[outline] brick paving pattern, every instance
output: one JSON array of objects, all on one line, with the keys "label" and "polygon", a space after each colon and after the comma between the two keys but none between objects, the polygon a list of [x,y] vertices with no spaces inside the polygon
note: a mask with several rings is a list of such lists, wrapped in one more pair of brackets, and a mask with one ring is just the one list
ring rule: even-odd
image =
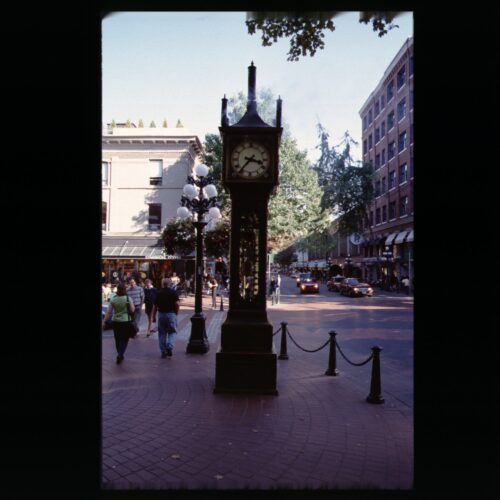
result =
[{"label": "brick paving pattern", "polygon": [[[288,343],[289,360],[278,360],[278,396],[261,395],[214,394],[215,354],[218,349],[220,328],[227,311],[211,310],[209,297],[205,298],[204,307],[210,350],[207,354],[186,354],[185,349],[190,333],[193,297],[182,299],[177,340],[173,357],[161,360],[156,333],[148,339],[143,333],[129,343],[124,362],[116,366],[114,343],[111,331],[103,331],[102,383],[102,489],[322,489],[411,489],[413,484],[413,423],[412,408],[384,392],[385,404],[373,406],[365,401],[370,388],[366,383],[366,370],[370,371],[370,362],[362,376],[356,376],[356,368],[343,367],[339,377],[326,376],[328,348],[317,354],[305,353]],[[284,304],[267,311],[274,330],[278,330],[280,318],[285,319],[288,305]],[[280,334],[273,337],[279,354]]]}]

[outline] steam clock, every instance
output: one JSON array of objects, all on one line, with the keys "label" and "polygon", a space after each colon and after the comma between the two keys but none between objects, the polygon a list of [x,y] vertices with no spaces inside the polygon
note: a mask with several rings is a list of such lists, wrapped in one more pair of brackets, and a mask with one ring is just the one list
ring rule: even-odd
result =
[{"label": "steam clock", "polygon": [[229,126],[227,114],[227,99],[223,97],[220,130],[223,146],[223,185],[231,196],[232,208],[231,218],[229,307],[226,320],[221,326],[221,344],[216,356],[216,375],[214,392],[278,394],[276,386],[277,358],[273,343],[272,326],[267,319],[266,306],[266,268],[268,203],[270,195],[275,191],[278,184],[279,145],[282,132],[281,121],[281,99],[277,100],[276,126],[267,125],[258,115],[256,100],[256,68],[252,62],[248,69],[248,98],[246,112],[239,122]]}]

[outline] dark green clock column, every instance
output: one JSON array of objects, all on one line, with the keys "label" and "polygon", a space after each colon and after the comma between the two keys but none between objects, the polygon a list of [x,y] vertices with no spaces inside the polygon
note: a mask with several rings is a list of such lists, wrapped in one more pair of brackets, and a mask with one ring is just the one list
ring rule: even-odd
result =
[{"label": "dark green clock column", "polygon": [[226,99],[223,100],[220,132],[223,144],[223,184],[230,194],[232,205],[231,219],[229,308],[226,319],[221,328],[221,344],[216,356],[215,393],[246,393],[277,394],[277,356],[273,343],[273,327],[268,321],[266,307],[266,271],[268,202],[278,183],[278,149],[282,131],[281,122],[281,99],[278,100],[276,126],[267,125],[258,115],[256,106],[255,79],[256,69],[252,62],[249,68],[248,101],[246,113],[238,123],[229,126],[226,111]]}]

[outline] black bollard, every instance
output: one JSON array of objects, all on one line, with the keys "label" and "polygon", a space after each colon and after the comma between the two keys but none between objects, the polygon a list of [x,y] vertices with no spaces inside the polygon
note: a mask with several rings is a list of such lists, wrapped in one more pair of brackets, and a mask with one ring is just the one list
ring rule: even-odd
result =
[{"label": "black bollard", "polygon": [[372,373],[371,378],[370,393],[367,398],[367,402],[374,404],[379,404],[384,403],[384,399],[381,396],[381,389],[380,366],[380,351],[383,349],[375,345],[372,349],[373,354]]},{"label": "black bollard", "polygon": [[287,347],[286,332],[287,322],[281,322],[281,331],[282,329],[281,337],[281,341],[280,354],[277,359],[280,359],[287,360],[288,358],[287,351]]},{"label": "black bollard", "polygon": [[221,301],[220,299],[220,311],[224,311],[223,303],[223,299],[222,292],[220,294]]},{"label": "black bollard", "polygon": [[327,371],[326,370],[325,375],[334,376],[338,376],[339,372],[336,367],[336,340],[335,338],[337,334],[334,330],[329,332],[330,338],[329,363]]}]

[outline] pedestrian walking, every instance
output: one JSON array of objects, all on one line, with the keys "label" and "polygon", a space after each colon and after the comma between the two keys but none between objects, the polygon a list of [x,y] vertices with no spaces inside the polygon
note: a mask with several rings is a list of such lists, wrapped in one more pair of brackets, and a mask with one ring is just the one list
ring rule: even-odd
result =
[{"label": "pedestrian walking", "polygon": [[272,305],[274,305],[276,300],[276,289],[277,285],[276,280],[273,276],[270,281],[269,288],[269,296],[271,297]]},{"label": "pedestrian walking", "polygon": [[130,330],[126,327],[130,317],[129,310],[130,307],[130,312],[134,313],[134,306],[132,302],[128,300],[126,285],[121,283],[117,287],[116,295],[111,298],[105,315],[103,319],[103,323],[102,328],[104,329],[107,321],[111,318],[116,350],[117,354],[116,363],[119,364],[124,360],[124,354],[125,354],[130,336]]},{"label": "pedestrian walking", "polygon": [[175,290],[176,290],[178,285],[179,285],[180,279],[176,274],[177,273],[173,272],[171,278],[171,287]]},{"label": "pedestrian walking", "polygon": [[153,308],[156,297],[158,292],[157,288],[153,286],[152,282],[149,278],[145,280],[144,294],[145,298],[144,297],[145,311],[148,319],[147,336],[148,338],[155,330],[153,326],[153,329],[151,324],[156,322],[156,317],[153,313]]},{"label": "pedestrian walking", "polygon": [[153,315],[157,314],[157,319],[159,346],[162,358],[172,356],[177,334],[177,317],[180,305],[180,300],[176,291],[171,288],[172,282],[170,278],[163,278],[161,284],[162,288],[158,291],[153,308]]},{"label": "pedestrian walking", "polygon": [[210,277],[208,281],[208,287],[212,297],[212,308],[216,310],[217,304],[217,290],[218,284],[214,277]]},{"label": "pedestrian walking", "polygon": [[276,289],[275,293],[276,297],[276,304],[279,304],[280,302],[280,293],[281,281],[281,277],[279,273],[278,272],[276,279]]},{"label": "pedestrian walking", "polygon": [[409,295],[410,291],[409,289],[410,281],[408,277],[409,276],[404,276],[401,281],[406,294]]},{"label": "pedestrian walking", "polygon": [[129,282],[129,287],[127,290],[127,294],[131,302],[133,302],[135,310],[134,309],[133,321],[137,327],[139,332],[142,310],[145,298],[144,289],[136,283],[135,279],[131,278]]}]

